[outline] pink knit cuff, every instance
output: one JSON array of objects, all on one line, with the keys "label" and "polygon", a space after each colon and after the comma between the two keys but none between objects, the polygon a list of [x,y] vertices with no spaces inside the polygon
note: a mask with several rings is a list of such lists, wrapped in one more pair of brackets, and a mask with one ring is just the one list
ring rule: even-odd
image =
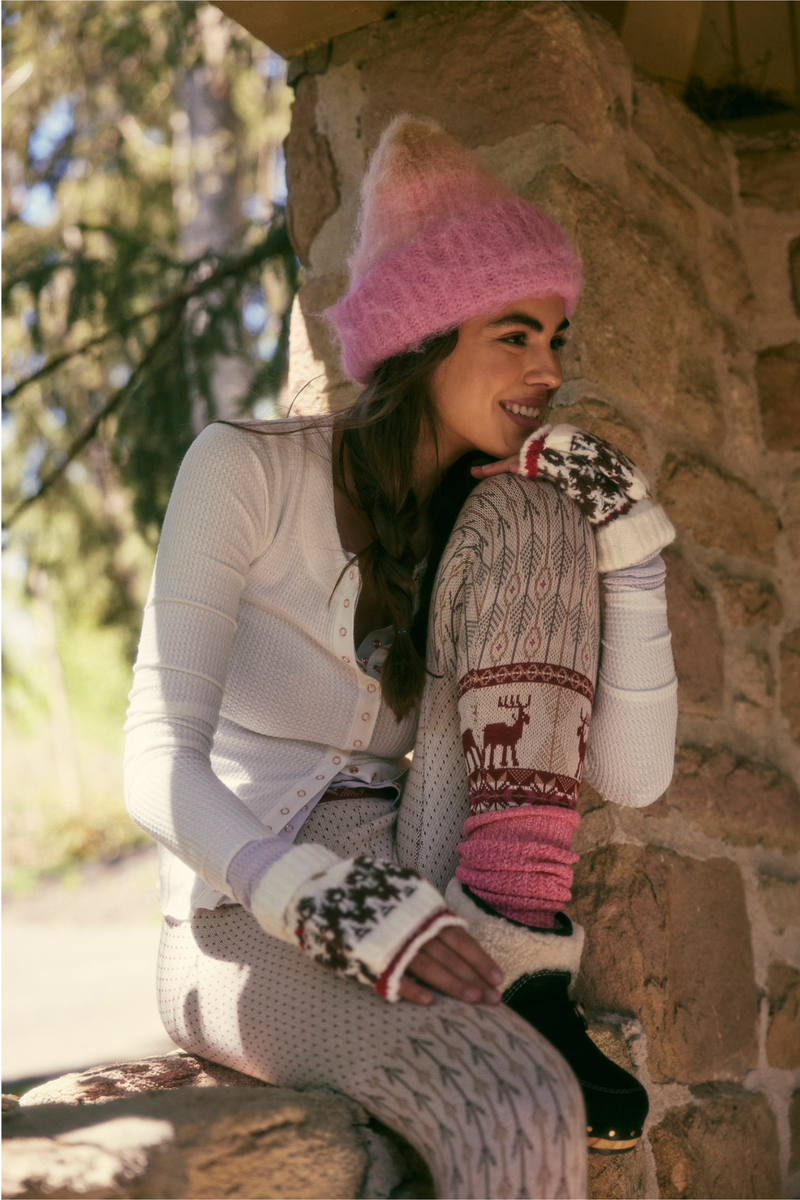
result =
[{"label": "pink knit cuff", "polygon": [[456,873],[458,879],[502,916],[539,928],[553,928],[555,915],[570,901],[574,867],[580,856],[571,849],[572,838],[582,819],[576,811],[559,807],[539,805],[471,816],[465,824],[466,841],[458,847],[460,861]]}]

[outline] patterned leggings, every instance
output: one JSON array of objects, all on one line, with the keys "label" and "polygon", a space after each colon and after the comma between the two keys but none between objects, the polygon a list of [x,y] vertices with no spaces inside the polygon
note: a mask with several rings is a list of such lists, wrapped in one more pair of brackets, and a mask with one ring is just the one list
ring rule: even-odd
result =
[{"label": "patterned leggings", "polygon": [[[562,889],[585,745],[597,659],[597,597],[593,539],[571,503],[549,485],[506,475],[482,482],[463,508],[440,566],[431,610],[429,669],[413,764],[398,814],[388,800],[343,800],[318,804],[297,840],[322,842],[345,857],[364,851],[414,865],[443,890],[459,864],[488,894],[503,886],[503,864],[511,862],[506,886],[534,899],[536,912],[556,911],[552,877]],[[330,974],[296,949],[267,936],[245,909],[235,906],[200,911],[191,922],[165,922],[159,959],[159,1001],[166,1029],[179,1046],[283,1087],[328,1086],[347,1094],[411,1142],[426,1159],[439,1197],[581,1197],[586,1195],[585,1117],[578,1083],[558,1053],[524,1021],[506,1007],[471,1006],[440,996],[429,1010],[403,1002],[391,1006],[366,988]],[[518,829],[496,849],[492,829]]]}]

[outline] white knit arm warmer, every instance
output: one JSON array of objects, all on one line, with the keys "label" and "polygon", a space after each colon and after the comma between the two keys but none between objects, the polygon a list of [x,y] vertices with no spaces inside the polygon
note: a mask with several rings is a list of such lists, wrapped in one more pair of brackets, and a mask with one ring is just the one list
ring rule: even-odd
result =
[{"label": "white knit arm warmer", "polygon": [[583,777],[605,798],[626,806],[644,806],[656,800],[667,789],[673,774],[677,715],[677,683],[672,656],[664,583],[666,568],[659,554],[641,564],[604,575],[605,601],[601,662]]}]

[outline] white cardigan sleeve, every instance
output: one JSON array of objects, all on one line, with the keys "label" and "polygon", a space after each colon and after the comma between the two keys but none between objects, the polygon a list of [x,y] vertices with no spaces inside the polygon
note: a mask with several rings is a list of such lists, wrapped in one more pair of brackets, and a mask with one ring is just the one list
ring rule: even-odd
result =
[{"label": "white cardigan sleeve", "polygon": [[214,773],[209,761],[229,663],[240,598],[250,564],[266,547],[269,535],[266,479],[250,435],[225,426],[212,424],[193,443],[180,470],[166,516],[144,619],[126,727],[125,794],[130,815],[139,825],[197,872],[217,892],[227,891],[226,872],[231,859],[247,843],[269,837],[258,819]]}]

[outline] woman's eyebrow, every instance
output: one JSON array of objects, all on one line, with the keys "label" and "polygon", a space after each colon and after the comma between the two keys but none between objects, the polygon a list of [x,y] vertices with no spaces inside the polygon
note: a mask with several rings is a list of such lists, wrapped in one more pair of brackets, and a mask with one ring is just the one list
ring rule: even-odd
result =
[{"label": "woman's eyebrow", "polygon": [[[521,324],[535,331],[540,333],[544,332],[544,327],[539,320],[523,313],[512,313],[500,317],[490,322],[489,327],[494,327],[512,324]],[[564,318],[557,328],[556,333],[566,330],[570,324],[568,319]]]}]

